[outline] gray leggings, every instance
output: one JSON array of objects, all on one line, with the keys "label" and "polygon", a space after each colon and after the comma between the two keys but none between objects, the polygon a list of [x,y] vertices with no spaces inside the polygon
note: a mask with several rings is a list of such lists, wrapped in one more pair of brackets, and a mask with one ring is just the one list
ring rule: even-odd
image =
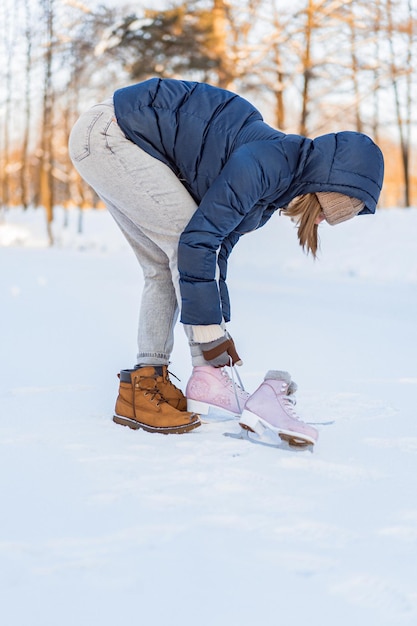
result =
[{"label": "gray leggings", "polygon": [[[178,318],[180,297],[177,251],[180,236],[197,207],[194,200],[169,167],[149,155],[125,137],[115,120],[113,102],[109,100],[93,107],[79,118],[72,130],[69,142],[69,152],[74,165],[80,174],[104,202],[131,246],[143,270],[144,282],[139,318],[137,363],[159,365],[169,363],[174,341],[174,327]],[[205,364],[199,345],[192,341],[191,326],[183,325],[190,345],[193,366]]]}]

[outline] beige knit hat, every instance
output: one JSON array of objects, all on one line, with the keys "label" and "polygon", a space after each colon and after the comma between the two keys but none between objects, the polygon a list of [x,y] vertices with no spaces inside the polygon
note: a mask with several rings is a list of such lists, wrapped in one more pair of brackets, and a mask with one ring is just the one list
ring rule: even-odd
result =
[{"label": "beige knit hat", "polygon": [[352,218],[358,214],[364,207],[364,202],[352,197],[336,192],[315,192],[321,206],[327,222],[331,225],[335,225]]}]

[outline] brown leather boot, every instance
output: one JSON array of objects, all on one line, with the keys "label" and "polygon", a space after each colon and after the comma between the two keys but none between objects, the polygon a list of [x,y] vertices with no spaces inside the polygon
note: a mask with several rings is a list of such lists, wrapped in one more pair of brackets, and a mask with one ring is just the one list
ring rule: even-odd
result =
[{"label": "brown leather boot", "polygon": [[169,404],[160,391],[158,387],[163,377],[155,367],[147,366],[132,370],[121,370],[120,375],[120,386],[113,419],[115,423],[127,426],[133,429],[142,428],[148,432],[171,433],[184,433],[200,426],[201,422],[197,414],[179,410]]},{"label": "brown leather boot", "polygon": [[161,394],[170,405],[180,411],[187,411],[187,399],[181,390],[175,386],[170,379],[167,365],[162,365],[162,375],[156,379],[158,388]]}]

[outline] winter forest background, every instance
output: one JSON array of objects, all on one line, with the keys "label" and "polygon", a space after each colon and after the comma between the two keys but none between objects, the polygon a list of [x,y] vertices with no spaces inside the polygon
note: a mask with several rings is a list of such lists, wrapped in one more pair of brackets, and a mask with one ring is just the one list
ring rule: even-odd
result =
[{"label": "winter forest background", "polygon": [[173,77],[206,81],[239,92],[260,108],[267,122],[287,132],[300,133],[311,137],[343,129],[355,129],[370,134],[381,146],[385,154],[387,173],[380,206],[410,206],[417,198],[417,180],[413,172],[416,108],[412,107],[417,87],[417,4],[412,0],[294,0],[199,0],[160,2],[124,2],[120,0],[3,0],[0,9],[1,94],[0,99],[0,202],[3,220],[7,209],[16,206],[45,208],[51,243],[53,237],[51,227],[55,206],[92,207],[98,201],[72,168],[67,153],[67,140],[70,129],[80,112],[90,105],[110,96],[116,88],[153,76]]}]

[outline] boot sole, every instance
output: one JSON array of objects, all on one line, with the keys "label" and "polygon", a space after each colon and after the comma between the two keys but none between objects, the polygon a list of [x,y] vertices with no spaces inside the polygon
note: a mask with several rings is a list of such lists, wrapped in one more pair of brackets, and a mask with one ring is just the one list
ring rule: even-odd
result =
[{"label": "boot sole", "polygon": [[296,433],[292,431],[273,426],[255,414],[247,410],[244,410],[239,421],[240,426],[245,429],[256,434],[261,437],[268,429],[279,436],[282,440],[295,447],[306,447],[310,445],[315,445],[316,440],[308,435],[301,433]]},{"label": "boot sole", "polygon": [[198,419],[188,424],[179,426],[167,427],[154,427],[150,425],[142,423],[135,419],[117,415],[113,415],[113,420],[116,424],[129,427],[134,430],[142,429],[148,432],[166,434],[183,434],[201,426],[201,421]]},{"label": "boot sole", "polygon": [[209,423],[234,420],[240,418],[240,413],[235,413],[212,404],[192,399],[187,399],[187,411],[190,412],[199,414],[200,418],[203,423]]}]

